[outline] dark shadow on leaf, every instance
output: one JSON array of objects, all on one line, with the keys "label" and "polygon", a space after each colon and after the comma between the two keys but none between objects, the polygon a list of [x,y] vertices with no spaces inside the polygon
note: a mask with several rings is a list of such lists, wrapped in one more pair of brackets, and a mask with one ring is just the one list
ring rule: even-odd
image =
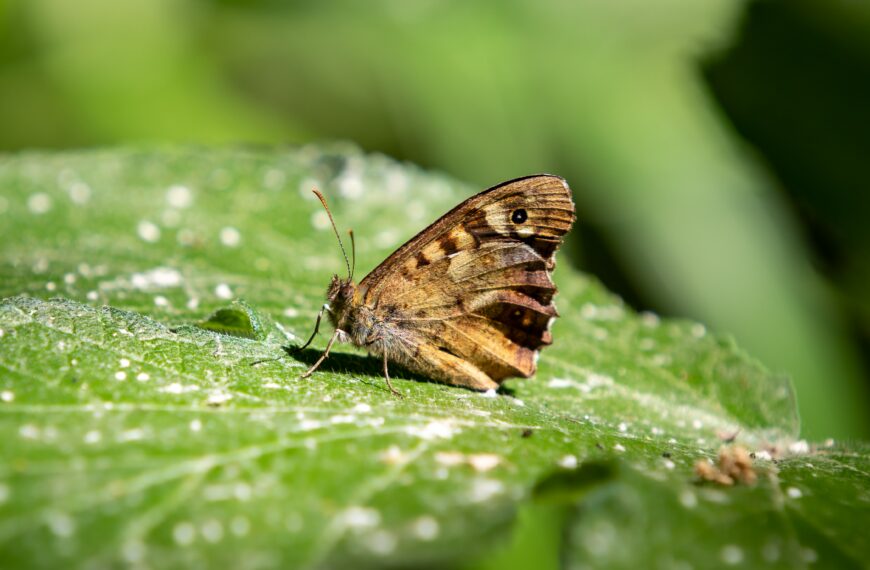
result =
[{"label": "dark shadow on leaf", "polygon": [[[382,362],[379,357],[358,354],[333,352],[318,367],[317,372],[328,372],[381,378],[377,384],[365,378],[359,379],[364,383],[375,387],[384,386]],[[395,363],[389,363],[389,370],[391,379],[407,380],[437,385],[445,390],[465,390],[479,393],[479,391],[459,386],[454,386],[434,381],[427,377],[411,371]],[[300,349],[294,346],[281,346],[282,350],[286,353],[287,357],[302,363],[309,368],[319,359],[323,349],[313,348]],[[498,389],[497,394],[515,399],[515,389],[502,385]],[[266,362],[281,360],[279,358],[267,358],[250,362],[251,367]]]},{"label": "dark shadow on leaf", "polygon": [[576,469],[556,471],[538,481],[532,491],[532,495],[536,501],[547,503],[573,503],[577,501],[593,489],[616,478],[618,471],[618,465],[614,462],[603,460],[594,460],[583,463]]},{"label": "dark shadow on leaf", "polygon": [[[364,376],[380,378],[377,384],[362,379],[365,383],[375,385],[386,389],[386,383],[383,379],[383,367],[382,360],[378,357],[359,354],[331,352],[329,357],[322,362],[318,368],[317,372],[328,372]],[[303,363],[308,367],[312,366],[322,354],[322,349],[308,348],[302,350],[289,346],[283,346],[283,350],[287,353],[288,357]],[[412,372],[396,364],[390,363],[389,370],[391,379],[411,380],[419,382],[438,384],[425,376]]]}]

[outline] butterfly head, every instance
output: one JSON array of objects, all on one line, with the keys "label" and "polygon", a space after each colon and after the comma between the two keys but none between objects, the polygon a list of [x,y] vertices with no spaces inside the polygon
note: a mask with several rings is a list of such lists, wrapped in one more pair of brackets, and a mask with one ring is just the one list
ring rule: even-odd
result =
[{"label": "butterfly head", "polygon": [[356,286],[351,278],[343,279],[334,274],[327,290],[327,298],[331,308],[331,312],[335,314],[341,314],[348,306],[352,304],[356,291]]}]

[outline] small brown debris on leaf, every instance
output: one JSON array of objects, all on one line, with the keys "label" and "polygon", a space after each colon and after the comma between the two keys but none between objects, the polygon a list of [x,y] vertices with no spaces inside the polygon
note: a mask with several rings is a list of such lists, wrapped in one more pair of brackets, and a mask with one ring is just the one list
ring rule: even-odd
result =
[{"label": "small brown debris on leaf", "polygon": [[754,485],[757,480],[757,474],[752,463],[752,458],[746,448],[738,445],[721,447],[716,465],[707,459],[699,460],[695,466],[695,473],[703,481],[708,481],[722,485],[729,486],[739,483],[747,485]]}]

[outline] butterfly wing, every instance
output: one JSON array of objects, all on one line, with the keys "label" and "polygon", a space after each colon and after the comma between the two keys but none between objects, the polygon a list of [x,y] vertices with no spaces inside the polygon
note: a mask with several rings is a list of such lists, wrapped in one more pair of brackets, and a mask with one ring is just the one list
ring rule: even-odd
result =
[{"label": "butterfly wing", "polygon": [[574,220],[574,207],[566,181],[556,176],[538,175],[506,182],[466,200],[397,250],[359,284],[364,304],[372,309],[392,333],[390,341],[404,345],[391,351],[406,367],[446,383],[486,389],[511,376],[531,376],[535,372],[538,349],[553,342],[548,328],[557,314],[552,301],[556,288],[551,279],[555,253]]}]

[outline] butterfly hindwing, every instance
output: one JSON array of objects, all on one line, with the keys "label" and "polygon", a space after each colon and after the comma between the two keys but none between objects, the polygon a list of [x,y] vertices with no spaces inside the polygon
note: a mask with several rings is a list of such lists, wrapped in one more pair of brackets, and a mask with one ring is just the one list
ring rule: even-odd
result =
[{"label": "butterfly hindwing", "polygon": [[510,376],[530,376],[534,373],[538,350],[552,341],[549,330],[556,312],[551,300],[557,290],[550,277],[557,248],[574,221],[573,203],[566,182],[557,176],[539,175],[507,182],[470,198],[406,243],[359,284],[364,303],[395,332],[396,341],[406,345],[399,360],[407,367],[444,382],[478,388],[488,388]]}]

